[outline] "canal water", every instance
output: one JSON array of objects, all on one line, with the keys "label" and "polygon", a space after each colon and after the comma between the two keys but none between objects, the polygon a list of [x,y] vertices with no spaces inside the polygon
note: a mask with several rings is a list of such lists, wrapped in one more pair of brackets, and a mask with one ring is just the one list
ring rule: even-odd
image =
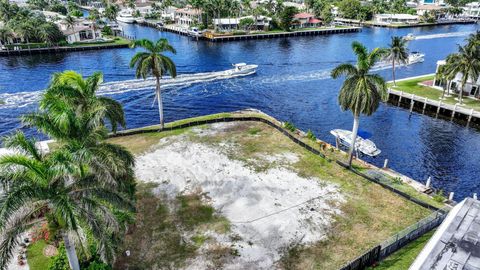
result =
[{"label": "canal water", "polygon": [[[141,38],[157,39],[163,37],[168,39],[179,52],[172,56],[177,65],[179,74],[191,74],[229,69],[232,63],[245,62],[259,65],[258,73],[253,76],[223,80],[200,82],[172,87],[165,90],[164,98],[167,121],[213,113],[249,108],[259,109],[281,120],[293,122],[296,126],[304,130],[310,129],[322,140],[335,143],[329,132],[333,128],[351,129],[352,117],[350,112],[342,112],[337,103],[337,95],[342,81],[330,79],[330,70],[340,63],[355,61],[350,46],[352,41],[360,41],[370,48],[385,46],[389,43],[390,36],[412,33],[423,38],[409,43],[410,51],[419,51],[426,54],[425,62],[398,69],[397,78],[434,73],[437,60],[443,59],[450,53],[456,51],[458,44],[463,43],[465,36],[437,38],[439,33],[470,32],[477,30],[477,25],[458,25],[404,29],[366,28],[360,33],[222,43],[197,42],[185,37],[137,25],[124,25],[126,33]],[[384,104],[372,117],[361,117],[360,128],[373,133],[372,139],[383,152],[379,157],[366,160],[380,166],[387,157],[393,169],[424,182],[429,176],[433,176],[433,185],[447,192],[454,191],[456,200],[480,191],[480,133],[478,129],[465,127],[456,123],[415,113],[411,115],[406,109]],[[106,82],[134,80],[134,71],[129,68],[129,62],[136,50],[120,49],[0,58],[0,99],[10,101],[0,107],[0,135],[6,135],[21,127],[17,116],[36,109],[35,101],[39,91],[46,87],[53,72],[72,70],[88,75],[96,71],[102,71]],[[154,96],[153,87],[131,89],[126,81],[118,92],[110,91],[110,95],[125,106],[129,129],[158,123],[157,109],[151,107]],[[377,71],[387,79],[391,79],[391,69]]]}]

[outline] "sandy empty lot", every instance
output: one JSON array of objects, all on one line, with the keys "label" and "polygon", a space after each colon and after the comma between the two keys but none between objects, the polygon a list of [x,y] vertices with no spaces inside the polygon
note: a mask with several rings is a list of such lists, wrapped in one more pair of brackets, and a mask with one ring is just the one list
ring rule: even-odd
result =
[{"label": "sandy empty lot", "polygon": [[[266,171],[256,172],[239,160],[229,159],[223,150],[227,148],[231,151],[235,146],[230,144],[210,145],[189,141],[185,135],[163,138],[150,152],[137,158],[136,175],[141,181],[161,183],[159,189],[172,197],[181,192],[189,192],[199,188],[207,194],[216,210],[230,220],[232,227],[232,233],[241,236],[234,241],[224,236],[215,236],[219,242],[233,245],[240,255],[225,265],[225,269],[270,268],[280,258],[282,249],[293,243],[311,243],[322,239],[333,221],[332,216],[340,213],[338,205],[345,200],[334,185],[315,178],[302,178],[287,165],[297,160],[295,154],[288,153],[263,157],[263,161],[284,165],[273,166]],[[199,136],[213,136],[217,132],[222,132],[229,124],[212,124],[205,134],[201,129],[197,130]],[[196,259],[190,263],[189,268],[195,269],[202,268],[202,260]]]}]

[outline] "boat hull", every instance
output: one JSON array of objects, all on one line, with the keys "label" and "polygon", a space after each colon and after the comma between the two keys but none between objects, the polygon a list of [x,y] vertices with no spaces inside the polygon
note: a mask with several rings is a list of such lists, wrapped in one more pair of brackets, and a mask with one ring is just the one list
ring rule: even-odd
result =
[{"label": "boat hull", "polygon": [[[355,146],[357,151],[365,155],[372,157],[378,156],[381,152],[371,140],[361,138],[361,137],[357,136]],[[346,148],[350,148],[351,146],[352,137],[352,132],[347,130],[337,129],[335,129],[330,131],[331,134],[337,138],[338,138],[340,144]]]}]

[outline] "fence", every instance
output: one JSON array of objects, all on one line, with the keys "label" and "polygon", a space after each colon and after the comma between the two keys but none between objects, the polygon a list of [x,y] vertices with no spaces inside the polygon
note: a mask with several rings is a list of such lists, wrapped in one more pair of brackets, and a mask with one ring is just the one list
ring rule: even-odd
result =
[{"label": "fence", "polygon": [[386,240],[380,245],[373,248],[340,269],[342,270],[362,270],[370,266],[374,263],[382,260],[411,242],[440,225],[446,217],[448,213],[448,207],[447,207],[431,213],[433,214],[410,226]]}]

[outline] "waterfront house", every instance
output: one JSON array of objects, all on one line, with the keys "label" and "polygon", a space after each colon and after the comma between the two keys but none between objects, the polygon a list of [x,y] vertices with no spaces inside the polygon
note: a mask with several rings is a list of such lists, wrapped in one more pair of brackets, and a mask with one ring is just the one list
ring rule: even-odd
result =
[{"label": "waterfront house", "polygon": [[[466,84],[463,88],[463,95],[478,98],[480,98],[480,90],[479,92],[480,84],[480,78],[478,78],[475,82],[470,78],[469,78],[466,83]],[[450,85],[450,91],[457,93],[461,92],[460,91],[460,87],[462,78],[462,74],[458,73],[453,80],[449,82],[445,82],[436,78],[438,77],[436,75],[433,84],[436,87],[446,87],[447,83],[451,84]],[[436,72],[437,74],[440,68],[440,67],[446,64],[446,60],[439,60],[441,61],[437,61],[437,67]]]},{"label": "waterfront house", "polygon": [[480,2],[470,2],[472,3],[468,3],[461,9],[463,9],[463,13],[462,14],[464,17],[477,20],[480,19]]},{"label": "waterfront house", "polygon": [[175,13],[178,8],[177,8],[173,6],[169,6],[167,7],[162,9],[160,15],[163,21],[170,22],[174,22],[175,20]]},{"label": "waterfront house", "polygon": [[192,8],[192,6],[188,5],[184,8],[182,8],[175,10],[175,17],[174,15],[175,24],[186,27],[189,27],[199,23],[202,21],[202,11],[199,9]]},{"label": "waterfront house", "polygon": [[321,26],[321,20],[317,19],[314,14],[310,13],[302,12],[304,13],[299,13],[294,15],[294,18],[292,24],[294,29],[313,28]]},{"label": "waterfront house", "polygon": [[247,19],[252,19],[253,24],[248,26],[248,30],[268,30],[271,22],[272,18],[265,16],[261,15],[259,16],[247,16],[236,18],[229,18],[213,19],[213,23],[215,27],[218,31],[228,31],[237,30],[241,28],[240,24],[241,24],[242,20]]},{"label": "waterfront house", "polygon": [[428,4],[424,4],[416,7],[416,11],[417,15],[421,16],[425,16],[428,13],[434,12],[437,20],[445,18],[448,9],[446,8],[448,7],[438,5]]},{"label": "waterfront house", "polygon": [[66,37],[66,41],[70,44],[77,42],[90,42],[102,38],[101,29],[98,27],[94,27],[93,22],[85,19],[77,19],[73,27],[69,26],[62,20],[55,23],[59,26],[59,28]]},{"label": "waterfront house", "polygon": [[374,22],[377,24],[389,25],[392,24],[417,24],[419,21],[419,16],[417,15],[405,14],[376,14],[374,17]]}]

